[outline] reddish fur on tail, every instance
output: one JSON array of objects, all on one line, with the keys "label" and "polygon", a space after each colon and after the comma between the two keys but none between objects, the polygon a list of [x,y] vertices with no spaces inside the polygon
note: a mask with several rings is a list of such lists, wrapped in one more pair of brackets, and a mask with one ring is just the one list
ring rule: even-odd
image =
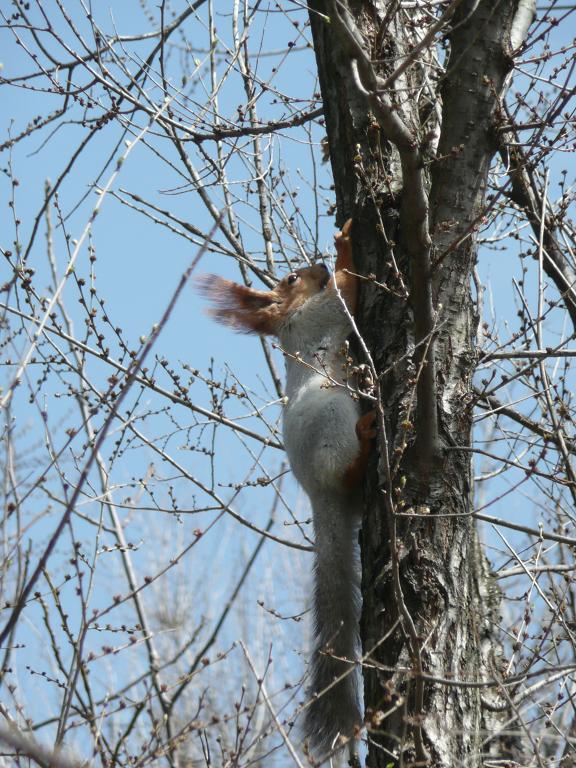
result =
[{"label": "reddish fur on tail", "polygon": [[199,289],[215,306],[207,313],[219,322],[240,332],[255,333],[263,335],[276,333],[278,318],[277,307],[273,292],[260,291],[238,284],[215,275],[208,274],[198,278]]}]

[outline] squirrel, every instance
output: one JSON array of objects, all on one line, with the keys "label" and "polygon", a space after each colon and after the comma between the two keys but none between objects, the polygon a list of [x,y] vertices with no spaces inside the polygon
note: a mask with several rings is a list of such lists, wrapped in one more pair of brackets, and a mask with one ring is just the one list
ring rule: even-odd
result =
[{"label": "squirrel", "polygon": [[356,753],[356,744],[362,725],[360,701],[360,670],[356,661],[360,651],[359,622],[361,600],[358,537],[362,508],[360,488],[376,435],[374,410],[362,416],[358,396],[350,383],[350,359],[345,343],[352,330],[350,319],[356,309],[358,285],[353,258],[351,234],[351,218],[335,236],[337,256],[333,276],[322,262],[290,273],[270,291],[258,291],[209,274],[203,278],[202,290],[215,306],[209,313],[218,321],[241,331],[277,336],[286,359],[286,403],[283,414],[283,439],[292,472],[311,500],[315,541],[314,586],[314,624],[315,646],[311,660],[311,701],[305,709],[305,734],[317,754],[324,754],[348,742],[351,759]]}]

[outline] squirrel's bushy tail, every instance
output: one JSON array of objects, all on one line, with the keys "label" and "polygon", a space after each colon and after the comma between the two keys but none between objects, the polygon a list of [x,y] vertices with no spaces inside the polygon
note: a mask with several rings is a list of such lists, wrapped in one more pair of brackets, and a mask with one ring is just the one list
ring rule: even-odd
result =
[{"label": "squirrel's bushy tail", "polygon": [[[354,501],[346,495],[327,495],[321,499],[315,499],[314,508],[315,546],[314,587],[314,628],[315,646],[311,662],[309,694],[314,699],[305,712],[305,731],[315,752],[325,753],[332,749],[339,735],[350,739],[362,720],[360,706],[360,668],[354,663],[360,655],[359,629],[360,607],[360,575],[358,546],[359,510],[354,508]],[[344,674],[343,679],[334,684]]]}]

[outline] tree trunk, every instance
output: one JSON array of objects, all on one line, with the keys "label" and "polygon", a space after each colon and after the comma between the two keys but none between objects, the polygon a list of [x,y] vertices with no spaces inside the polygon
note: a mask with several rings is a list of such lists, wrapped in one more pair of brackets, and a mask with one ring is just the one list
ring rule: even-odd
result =
[{"label": "tree trunk", "polygon": [[[431,286],[438,321],[435,345],[438,437],[431,454],[422,456],[420,431],[427,430],[415,413],[414,319],[421,308],[410,273],[415,269],[408,250],[410,212],[401,208],[405,195],[399,152],[385,136],[352,73],[350,56],[331,18],[332,3],[313,0],[310,14],[324,107],[340,224],[353,215],[355,260],[361,275],[373,275],[387,290],[364,281],[357,321],[381,377],[381,390],[392,474],[392,489],[381,474],[370,479],[362,536],[363,598],[362,638],[366,662],[364,673],[366,721],[370,743],[368,765],[381,767],[422,760],[418,731],[433,766],[480,765],[488,754],[504,758],[510,753],[498,734],[497,715],[482,702],[502,703],[496,689],[457,685],[458,681],[477,682],[498,678],[497,595],[480,549],[473,519],[471,453],[460,449],[470,447],[472,407],[471,380],[474,368],[477,317],[469,286],[476,257],[475,232],[482,221],[488,172],[496,146],[491,134],[492,121],[512,62],[510,38],[517,4],[512,0],[462,1],[451,20],[450,55],[438,95],[426,90],[421,74],[432,54],[423,52],[416,63],[392,83],[391,103],[418,140],[423,157],[430,159],[426,180],[432,265]],[[386,79],[408,52],[408,31],[385,3],[360,1],[350,11],[376,72]],[[395,589],[391,539],[395,540],[402,598]],[[390,515],[383,500],[390,491],[396,514]],[[409,613],[417,636],[411,640],[405,613]],[[415,642],[419,647],[423,677],[414,654]]]}]

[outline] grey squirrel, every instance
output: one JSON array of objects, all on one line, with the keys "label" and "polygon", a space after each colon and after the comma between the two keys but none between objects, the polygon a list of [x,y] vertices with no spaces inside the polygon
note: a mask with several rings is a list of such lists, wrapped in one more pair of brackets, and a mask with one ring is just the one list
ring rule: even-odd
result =
[{"label": "grey squirrel", "polygon": [[326,753],[348,741],[353,756],[362,723],[360,700],[360,670],[356,662],[359,654],[360,574],[357,538],[361,517],[361,484],[375,437],[374,412],[361,416],[360,404],[350,380],[350,361],[344,344],[352,329],[348,313],[353,314],[356,308],[358,279],[354,274],[350,218],[335,238],[337,256],[334,275],[321,263],[290,273],[270,291],[259,291],[210,275],[203,279],[203,290],[216,306],[209,312],[215,319],[238,330],[277,336],[286,358],[286,403],[283,415],[283,438],[291,469],[311,501],[315,536],[314,591],[314,623],[315,647],[311,661],[311,702],[305,710],[305,733],[317,753]]}]

